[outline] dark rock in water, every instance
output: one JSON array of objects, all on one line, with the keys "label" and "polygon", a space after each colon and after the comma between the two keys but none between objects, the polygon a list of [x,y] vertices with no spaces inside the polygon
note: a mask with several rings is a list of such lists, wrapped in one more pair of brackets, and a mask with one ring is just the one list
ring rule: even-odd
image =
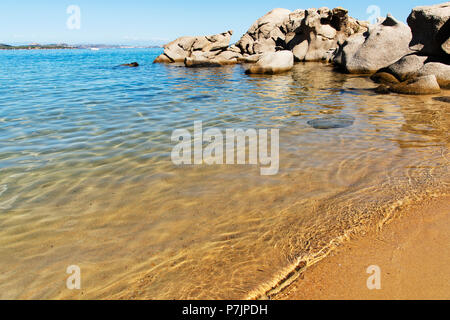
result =
[{"label": "dark rock in water", "polygon": [[386,85],[382,84],[380,86],[375,89],[375,92],[379,94],[390,94],[391,92],[390,87]]},{"label": "dark rock in water", "polygon": [[119,66],[128,67],[139,67],[139,64],[136,62],[132,62],[134,63],[124,64],[123,64]]},{"label": "dark rock in water", "polygon": [[344,128],[352,126],[354,123],[355,119],[354,117],[341,115],[340,116],[330,115],[331,116],[326,116],[322,118],[318,119],[311,120],[307,122],[310,126],[316,129],[331,129]]},{"label": "dark rock in water", "polygon": [[443,97],[438,97],[432,98],[437,101],[450,103],[450,96],[445,96]]}]

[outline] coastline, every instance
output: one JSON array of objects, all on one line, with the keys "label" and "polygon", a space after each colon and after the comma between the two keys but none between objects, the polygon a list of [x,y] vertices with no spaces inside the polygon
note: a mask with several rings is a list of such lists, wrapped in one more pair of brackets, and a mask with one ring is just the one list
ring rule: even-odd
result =
[{"label": "coastline", "polygon": [[[450,262],[450,236],[448,232],[450,224],[450,195],[427,199],[401,210],[399,217],[386,224],[379,231],[375,227],[365,235],[358,236],[345,243],[320,262],[309,267],[291,284],[272,297],[276,300],[389,300],[404,299],[408,300],[421,299],[450,299],[450,273],[447,267]],[[365,284],[370,275],[365,272],[370,265],[378,265],[381,270],[381,290],[369,290]]]}]

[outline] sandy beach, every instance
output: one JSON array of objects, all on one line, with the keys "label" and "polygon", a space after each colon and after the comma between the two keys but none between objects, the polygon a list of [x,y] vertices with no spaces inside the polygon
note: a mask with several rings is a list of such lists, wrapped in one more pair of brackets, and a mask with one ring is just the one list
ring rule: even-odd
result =
[{"label": "sandy beach", "polygon": [[[280,300],[309,300],[324,299],[341,300],[345,299],[354,300],[394,300],[401,299],[412,300],[419,299],[423,300],[434,299],[445,300],[450,298],[450,272],[448,268],[450,261],[450,236],[449,232],[450,222],[450,196],[427,200],[403,211],[400,218],[395,220],[378,231],[374,230],[368,234],[349,241],[338,250],[322,261],[311,267],[295,282],[274,298]],[[381,290],[368,290],[366,283],[370,275],[365,272],[370,265],[378,265],[381,270]]]}]

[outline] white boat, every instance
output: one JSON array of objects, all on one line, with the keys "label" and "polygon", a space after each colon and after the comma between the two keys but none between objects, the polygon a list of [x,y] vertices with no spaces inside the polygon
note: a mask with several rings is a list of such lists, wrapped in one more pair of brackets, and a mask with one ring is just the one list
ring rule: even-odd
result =
[{"label": "white boat", "polygon": [[94,51],[98,51],[101,49],[97,48],[90,48],[90,50]]}]

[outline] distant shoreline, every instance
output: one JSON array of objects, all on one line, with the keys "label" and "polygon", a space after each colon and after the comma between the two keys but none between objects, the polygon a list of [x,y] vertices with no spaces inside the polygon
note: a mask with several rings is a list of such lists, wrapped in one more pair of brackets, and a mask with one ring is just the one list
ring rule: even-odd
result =
[{"label": "distant shoreline", "polygon": [[59,50],[82,49],[138,49],[142,49],[163,48],[160,46],[138,46],[116,45],[77,45],[73,46],[65,45],[28,45],[14,46],[10,45],[0,44],[0,50]]}]

